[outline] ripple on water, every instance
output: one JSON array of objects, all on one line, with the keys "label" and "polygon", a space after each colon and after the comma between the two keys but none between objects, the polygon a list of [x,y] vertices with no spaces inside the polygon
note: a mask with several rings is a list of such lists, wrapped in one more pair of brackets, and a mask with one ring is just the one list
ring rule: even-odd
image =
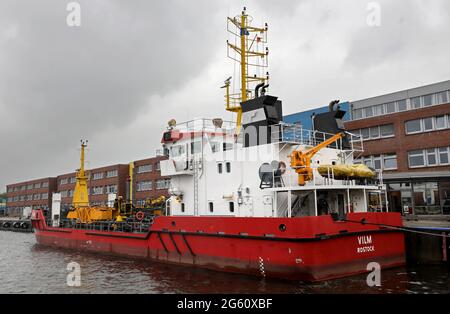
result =
[{"label": "ripple on water", "polygon": [[[382,271],[382,287],[369,288],[366,283],[366,276],[362,275],[311,284],[263,279],[235,274],[229,274],[189,267],[176,266],[160,263],[95,254],[91,254],[43,247],[36,245],[34,235],[0,231],[0,293],[145,293],[295,293],[299,294],[326,293],[450,293],[450,276],[447,268],[438,266],[405,268]],[[81,265],[82,287],[69,287],[66,283],[68,272],[66,268],[69,262],[77,262]]]}]

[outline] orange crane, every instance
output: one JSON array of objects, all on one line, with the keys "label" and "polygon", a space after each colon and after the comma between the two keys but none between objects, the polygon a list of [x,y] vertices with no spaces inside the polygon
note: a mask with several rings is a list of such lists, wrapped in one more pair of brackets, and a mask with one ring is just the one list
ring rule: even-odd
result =
[{"label": "orange crane", "polygon": [[311,181],[313,178],[313,170],[311,167],[311,161],[314,155],[322,149],[331,144],[345,137],[347,135],[343,132],[340,132],[316,146],[309,149],[305,151],[301,151],[297,150],[292,152],[289,156],[291,160],[291,167],[295,170],[298,175],[298,184],[303,187],[307,181]]}]

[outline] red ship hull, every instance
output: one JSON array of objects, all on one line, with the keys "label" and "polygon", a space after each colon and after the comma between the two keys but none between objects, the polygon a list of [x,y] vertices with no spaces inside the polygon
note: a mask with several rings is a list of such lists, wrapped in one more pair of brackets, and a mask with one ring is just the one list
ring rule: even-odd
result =
[{"label": "red ship hull", "polygon": [[68,228],[56,228],[47,226],[41,211],[33,211],[33,224],[38,244],[43,245],[85,251],[107,253],[218,270],[223,271],[294,280],[311,281],[325,280],[367,272],[367,265],[371,262],[379,263],[382,269],[405,265],[405,249],[403,232],[378,226],[378,224],[401,227],[403,223],[398,213],[358,213],[348,214],[347,220],[360,222],[364,218],[366,223],[334,221],[330,216],[295,218],[244,218],[222,217],[157,217],[147,234],[84,230]]}]

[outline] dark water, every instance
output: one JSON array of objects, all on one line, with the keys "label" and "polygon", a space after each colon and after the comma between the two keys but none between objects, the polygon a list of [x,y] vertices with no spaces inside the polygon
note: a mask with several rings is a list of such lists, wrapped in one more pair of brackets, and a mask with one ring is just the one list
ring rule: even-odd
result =
[{"label": "dark water", "polygon": [[[366,283],[366,275],[358,276],[312,284],[256,278],[248,276],[229,274],[189,267],[175,266],[139,260],[76,252],[37,246],[34,235],[0,231],[0,293],[195,293],[421,293],[450,293],[450,270],[445,266],[427,266],[400,268],[381,271],[382,287],[369,288]],[[65,281],[69,272],[66,268],[69,262],[78,262],[81,267],[81,287],[69,287]]]}]

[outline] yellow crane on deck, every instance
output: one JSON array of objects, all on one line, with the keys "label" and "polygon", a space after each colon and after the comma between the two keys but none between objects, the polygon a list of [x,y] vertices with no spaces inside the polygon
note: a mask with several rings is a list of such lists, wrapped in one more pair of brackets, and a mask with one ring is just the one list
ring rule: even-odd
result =
[{"label": "yellow crane on deck", "polygon": [[289,156],[291,160],[291,167],[295,170],[298,175],[298,184],[303,187],[307,181],[313,180],[313,170],[311,166],[311,161],[315,154],[317,154],[320,150],[337,141],[345,137],[347,135],[343,132],[340,132],[332,137],[309,149],[304,151],[297,150],[292,152]]}]

